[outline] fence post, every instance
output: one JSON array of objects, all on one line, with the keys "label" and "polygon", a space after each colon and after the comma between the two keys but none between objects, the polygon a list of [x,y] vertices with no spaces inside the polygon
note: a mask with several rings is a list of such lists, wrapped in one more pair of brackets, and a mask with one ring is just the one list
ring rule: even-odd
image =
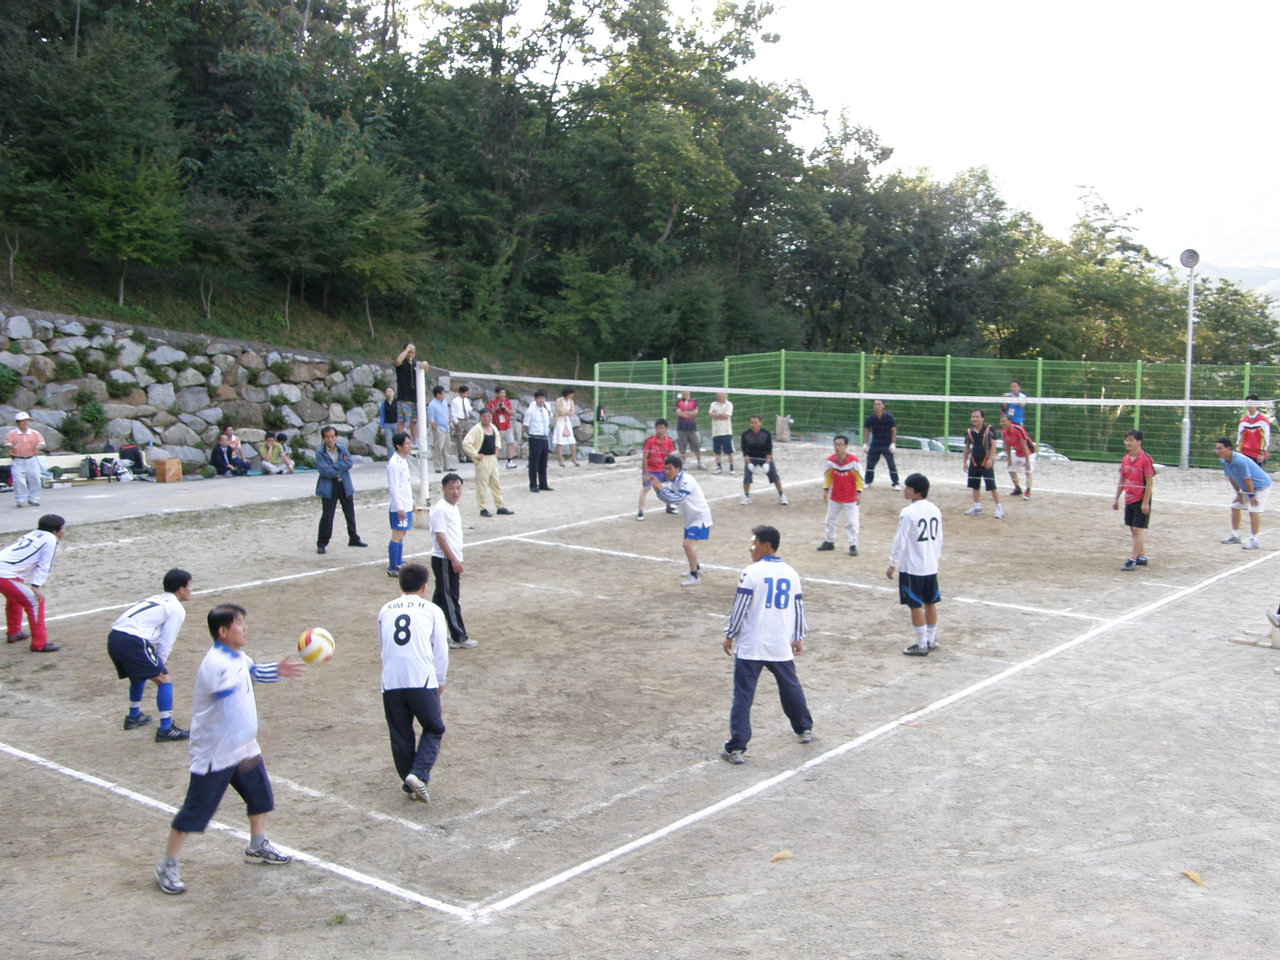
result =
[{"label": "fence post", "polygon": [[598,415],[600,408],[600,392],[599,383],[600,379],[599,362],[593,364],[593,378],[595,382],[593,389],[593,446],[592,450],[598,453],[599,449],[601,424]]},{"label": "fence post", "polygon": [[[1043,397],[1043,356],[1037,356],[1036,381],[1035,393],[1036,397]],[[1035,437],[1033,438],[1038,447],[1041,434],[1041,417],[1043,409],[1042,405],[1037,403],[1035,407]]]},{"label": "fence post", "polygon": [[[865,372],[865,364],[866,354],[863,350],[859,355],[859,374],[858,389],[859,393],[865,393],[866,389]],[[860,431],[865,421],[865,398],[860,396],[858,403],[858,409],[857,424]]]},{"label": "fence post", "polygon": [[729,358],[727,354],[723,361],[723,384],[726,391],[728,391],[730,384],[730,367]]},{"label": "fence post", "polygon": [[[786,376],[785,371],[785,349],[781,349],[779,353],[779,391],[785,391]],[[785,398],[784,394],[780,393],[779,404],[779,415],[785,415]]]},{"label": "fence post", "polygon": [[664,388],[661,392],[661,417],[667,420],[668,392],[665,388],[668,386],[668,362],[666,357],[662,357],[661,382]]},{"label": "fence post", "polygon": [[1244,366],[1244,375],[1243,394],[1242,399],[1247,398],[1250,392],[1251,378],[1251,362],[1246,362]]},{"label": "fence post", "polygon": [[[1140,359],[1136,361],[1135,386],[1135,400],[1141,401],[1142,397],[1142,373],[1143,361]],[[1133,429],[1137,430],[1141,430],[1141,406],[1135,404],[1134,422]]]},{"label": "fence post", "polygon": [[949,443],[950,432],[949,423],[949,416],[951,384],[951,355],[946,355],[944,365],[944,398],[944,403],[943,442],[947,452],[950,450]]}]

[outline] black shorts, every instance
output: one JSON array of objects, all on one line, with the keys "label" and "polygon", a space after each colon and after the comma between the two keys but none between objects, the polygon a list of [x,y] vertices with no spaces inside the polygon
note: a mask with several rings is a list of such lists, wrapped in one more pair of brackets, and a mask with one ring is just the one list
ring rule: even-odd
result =
[{"label": "black shorts", "polygon": [[937,574],[923,575],[917,575],[899,572],[899,595],[900,603],[912,608],[919,608],[927,604],[936,604],[941,600]]},{"label": "black shorts", "polygon": [[967,486],[973,490],[979,490],[983,480],[988,491],[993,491],[997,490],[993,467],[984,467],[971,462],[969,468]]},{"label": "black shorts", "polygon": [[717,435],[712,437],[714,454],[731,454],[734,452],[733,445],[733,438],[730,433],[725,435]]},{"label": "black shorts", "polygon": [[216,811],[229,784],[245,800],[248,816],[271,812],[274,808],[273,795],[263,759],[260,754],[231,767],[202,774],[191,773],[187,795],[182,806],[172,821],[172,828],[184,833],[203,832]]},{"label": "black shorts", "polygon": [[1149,513],[1144,514],[1141,509],[1142,505],[1142,500],[1131,503],[1126,503],[1124,509],[1124,522],[1126,526],[1142,529],[1146,529],[1149,524]]},{"label": "black shorts", "polygon": [[148,680],[158,675],[167,673],[166,666],[150,643],[136,636],[113,629],[108,636],[108,653],[116,668],[120,678],[127,678],[133,681]]}]

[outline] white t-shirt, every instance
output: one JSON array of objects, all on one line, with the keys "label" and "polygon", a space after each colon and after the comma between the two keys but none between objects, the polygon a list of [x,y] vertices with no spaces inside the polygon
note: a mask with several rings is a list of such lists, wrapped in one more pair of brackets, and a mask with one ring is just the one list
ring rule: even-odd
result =
[{"label": "white t-shirt", "polygon": [[215,641],[197,670],[193,694],[189,748],[191,759],[190,772],[200,774],[225,769],[262,753],[256,739],[258,720],[250,670],[254,662],[245,654]]},{"label": "white t-shirt", "polygon": [[176,641],[179,631],[185,620],[185,608],[174,593],[164,592],[134,604],[113,622],[110,629],[137,637],[153,646],[162,661],[167,659]]},{"label": "white t-shirt", "polygon": [[461,563],[463,559],[463,531],[461,517],[456,505],[441,501],[431,508],[429,516],[429,530],[432,538],[432,557],[447,558],[437,539],[437,533],[443,533],[456,560]]},{"label": "white t-shirt", "polygon": [[723,402],[713,401],[709,407],[709,413],[711,417],[711,436],[732,435],[731,419],[716,419],[720,414],[725,414],[732,418],[734,404],[727,400]]},{"label": "white t-shirt", "polygon": [[921,499],[913,502],[901,510],[898,528],[890,553],[890,564],[900,572],[917,575],[938,574],[943,542],[942,515],[938,507],[930,501]]},{"label": "white t-shirt", "polygon": [[411,473],[407,461],[397,452],[389,459],[386,470],[389,493],[389,512],[394,513],[402,512],[409,513],[413,512],[413,495]]},{"label": "white t-shirt", "polygon": [[38,588],[43,585],[49,574],[58,543],[58,537],[49,531],[33,530],[0,552],[0,577],[8,579],[21,579],[30,585]]},{"label": "white t-shirt", "polygon": [[449,657],[447,624],[443,613],[435,604],[416,594],[406,594],[383,605],[378,616],[378,625],[382,663],[381,680],[382,690],[413,688],[436,688],[445,683]]},{"label": "white t-shirt", "polygon": [[682,518],[685,527],[702,526],[711,527],[712,523],[711,511],[698,482],[686,472],[681,471],[673,481],[664,482],[657,495],[663,502],[678,504],[682,511]]},{"label": "white t-shirt", "polygon": [[806,631],[800,578],[794,569],[774,554],[748,565],[740,575],[735,602],[725,632],[727,638],[736,639],[735,654],[739,659],[773,661],[793,660],[792,641],[802,642]]}]

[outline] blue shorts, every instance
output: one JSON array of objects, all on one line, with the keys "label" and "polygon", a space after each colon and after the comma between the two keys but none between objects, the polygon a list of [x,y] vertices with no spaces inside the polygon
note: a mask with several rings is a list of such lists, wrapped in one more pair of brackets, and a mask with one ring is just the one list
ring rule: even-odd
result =
[{"label": "blue shorts", "polygon": [[705,541],[709,540],[711,527],[704,525],[686,527],[684,531],[684,540],[690,540]]},{"label": "blue shorts", "polygon": [[900,603],[911,608],[920,608],[926,604],[935,605],[941,600],[937,574],[923,575],[917,575],[899,572],[899,595]]},{"label": "blue shorts", "polygon": [[413,511],[406,511],[404,522],[400,521],[396,512],[389,512],[390,529],[394,531],[401,530],[407,531],[412,529],[413,519]]},{"label": "blue shorts", "polygon": [[652,478],[660,481],[665,481],[665,471],[646,471],[644,476],[642,485],[647,489],[651,487],[650,480]]},{"label": "blue shorts", "polygon": [[274,807],[273,795],[263,759],[260,754],[231,767],[202,774],[191,773],[186,798],[171,824],[172,828],[183,833],[203,832],[216,811],[229,784],[245,800],[248,816],[254,816],[272,811]]},{"label": "blue shorts", "polygon": [[139,637],[113,629],[108,636],[108,654],[116,667],[119,678],[127,678],[133,681],[144,681],[168,672],[166,667],[151,644]]},{"label": "blue shorts", "polygon": [[713,436],[713,453],[718,454],[731,454],[734,452],[732,434],[721,435]]}]

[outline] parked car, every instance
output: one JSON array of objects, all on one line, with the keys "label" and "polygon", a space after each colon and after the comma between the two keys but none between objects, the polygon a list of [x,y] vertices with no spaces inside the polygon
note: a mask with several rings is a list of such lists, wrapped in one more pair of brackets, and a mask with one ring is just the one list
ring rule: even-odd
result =
[{"label": "parked car", "polygon": [[920,450],[932,452],[944,452],[946,448],[942,443],[937,440],[920,436],[898,434],[896,444],[899,450]]},{"label": "parked car", "polygon": [[936,449],[952,452],[963,452],[966,437],[962,436],[938,437],[931,438],[931,442],[936,445]]}]

